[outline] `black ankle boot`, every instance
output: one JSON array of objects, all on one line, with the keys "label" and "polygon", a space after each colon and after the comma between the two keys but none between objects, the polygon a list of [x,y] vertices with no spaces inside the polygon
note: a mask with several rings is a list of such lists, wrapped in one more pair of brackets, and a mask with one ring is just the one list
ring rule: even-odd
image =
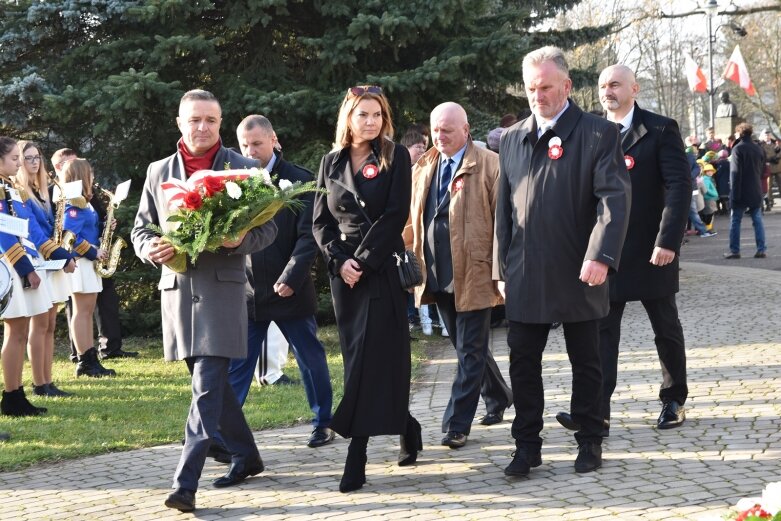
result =
[{"label": "black ankle boot", "polygon": [[24,390],[22,385],[17,391],[20,396],[20,401],[27,410],[31,412],[31,415],[39,415],[47,412],[48,408],[34,406],[26,397]]},{"label": "black ankle boot", "polygon": [[360,489],[366,483],[365,470],[365,466],[367,461],[366,450],[368,441],[368,437],[353,437],[348,448],[348,452],[345,464],[344,472],[339,485],[340,492],[344,493]]},{"label": "black ankle boot", "polygon": [[418,452],[423,450],[422,441],[422,436],[421,427],[418,421],[410,414],[408,416],[405,435],[400,436],[400,450],[398,458],[398,466],[406,466],[414,464],[416,461]]},{"label": "black ankle boot", "polygon": [[21,389],[16,389],[18,390],[8,392],[4,391],[2,393],[2,398],[0,401],[0,411],[3,415],[19,417],[26,416],[33,416],[41,414],[41,411],[40,411],[27,401]]},{"label": "black ankle boot", "polygon": [[85,375],[89,377],[93,377],[116,376],[116,372],[112,369],[108,369],[102,366],[98,360],[97,350],[92,346],[90,349],[78,357],[78,363],[76,369],[76,376]]}]

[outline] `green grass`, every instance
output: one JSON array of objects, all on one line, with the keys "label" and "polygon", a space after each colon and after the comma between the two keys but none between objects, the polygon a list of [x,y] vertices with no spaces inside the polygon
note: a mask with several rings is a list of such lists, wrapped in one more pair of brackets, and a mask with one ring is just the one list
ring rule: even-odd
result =
[{"label": "green grass", "polygon": [[[123,349],[141,351],[138,359],[107,360],[105,366],[117,370],[116,378],[97,379],[74,376],[74,365],[66,358],[64,346],[60,346],[54,363],[53,378],[58,387],[77,396],[66,398],[45,398],[33,396],[29,363],[25,368],[24,380],[26,393],[33,404],[48,408],[48,413],[38,417],[13,418],[0,415],[0,432],[9,432],[13,439],[0,443],[0,471],[13,470],[41,462],[50,462],[84,456],[178,442],[183,437],[183,428],[190,400],[189,376],[184,362],[164,363],[161,339],[124,339]],[[260,387],[253,382],[244,410],[249,423],[253,430],[307,423],[312,419],[302,385]],[[320,328],[319,337],[326,347],[334,395],[334,407],[340,402],[343,392],[343,368],[335,326]],[[413,341],[413,375],[417,373],[424,356],[426,340]],[[297,380],[300,376],[292,356],[285,373]]]}]

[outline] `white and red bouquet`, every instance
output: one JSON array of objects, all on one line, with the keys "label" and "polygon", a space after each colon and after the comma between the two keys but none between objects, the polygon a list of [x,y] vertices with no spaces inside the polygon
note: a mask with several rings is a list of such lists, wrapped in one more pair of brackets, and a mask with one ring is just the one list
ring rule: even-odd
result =
[{"label": "white and red bouquet", "polygon": [[203,170],[195,173],[187,181],[173,180],[161,184],[168,203],[170,213],[163,228],[153,225],[148,226],[158,233],[176,249],[176,256],[166,265],[176,272],[185,272],[187,256],[194,265],[198,257],[203,251],[216,252],[226,241],[234,242],[249,230],[271,220],[277,212],[284,208],[300,209],[304,203],[298,196],[304,193],[316,191],[315,182],[295,183],[282,179],[276,186],[267,171],[262,169],[230,170],[226,164],[226,170],[220,171]]}]

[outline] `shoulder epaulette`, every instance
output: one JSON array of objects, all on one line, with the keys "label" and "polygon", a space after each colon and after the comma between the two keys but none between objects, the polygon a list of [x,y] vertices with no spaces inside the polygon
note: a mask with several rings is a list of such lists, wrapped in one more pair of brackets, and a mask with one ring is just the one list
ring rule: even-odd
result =
[{"label": "shoulder epaulette", "polygon": [[86,200],[83,196],[77,196],[79,197],[75,197],[68,200],[68,203],[72,206],[82,209],[86,208],[88,204]]}]

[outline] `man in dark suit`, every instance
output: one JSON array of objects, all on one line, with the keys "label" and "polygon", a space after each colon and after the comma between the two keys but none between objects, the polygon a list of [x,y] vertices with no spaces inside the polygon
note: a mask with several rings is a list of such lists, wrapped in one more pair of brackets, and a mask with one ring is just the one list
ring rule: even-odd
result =
[{"label": "man in dark suit", "polygon": [[467,115],[460,105],[450,102],[438,106],[431,112],[431,127],[434,146],[419,159],[412,171],[412,196],[410,218],[412,238],[407,237],[422,264],[424,283],[415,289],[416,305],[435,302],[449,333],[458,358],[457,372],[442,423],[442,444],[454,449],[465,446],[481,393],[489,413],[480,422],[490,424],[502,421],[504,411],[512,402],[512,396],[495,362],[489,347],[491,309],[502,301],[492,277],[491,259],[498,158],[495,153],[474,145],[470,137]]},{"label": "man in dark suit", "polygon": [[[600,323],[600,352],[603,377],[602,416],[605,436],[609,434],[610,400],[616,385],[621,322],[626,302],[639,300],[645,308],[653,329],[663,377],[659,396],[663,406],[657,421],[657,428],[668,429],[681,425],[685,419],[684,404],[688,394],[683,330],[678,317],[675,295],[679,289],[678,255],[687,219],[691,190],[689,167],[677,123],[673,120],[640,108],[634,101],[640,88],[631,69],[623,65],[614,65],[602,71],[599,80],[599,96],[608,118],[619,127],[621,136],[620,140],[632,186],[632,205],[627,235],[621,255],[621,268],[609,277],[610,313]],[[568,413],[558,413],[557,418],[566,428],[577,429],[578,425]]]},{"label": "man in dark suit", "polygon": [[188,259],[185,272],[175,272],[165,265],[174,258],[174,248],[148,227],[153,224],[167,229],[170,207],[161,185],[172,179],[183,181],[198,170],[224,170],[226,164],[238,169],[256,167],[258,163],[222,146],[220,138],[221,106],[214,95],[201,89],[186,92],[180,102],[177,125],[182,135],[175,153],[149,165],[131,237],[136,254],[143,262],[162,268],[160,282],[164,354],[166,360],[184,360],[192,377],[192,398],[185,429],[185,442],[174,478],[173,491],[164,502],[167,507],[189,512],[195,509],[195,494],[212,439],[219,430],[232,456],[231,467],[226,475],[214,481],[214,487],[232,486],[262,472],[264,467],[252,434],[228,380],[230,359],[247,357],[247,312],[245,298],[245,256],[269,245],[276,237],[276,225],[272,221],[251,230],[235,241],[226,241],[218,251],[202,253],[193,267]]},{"label": "man in dark suit", "polygon": [[509,322],[510,374],[516,415],[511,432],[517,448],[504,474],[511,476],[527,476],[531,468],[541,465],[544,396],[542,376],[542,357],[552,322],[561,322],[573,374],[572,412],[581,429],[574,435],[579,445],[574,470],[587,473],[602,466],[601,401],[602,388],[598,325],[609,309],[608,290],[605,284],[608,272],[618,269],[630,208],[630,183],[619,144],[617,127],[603,119],[583,112],[568,96],[572,86],[563,52],[555,47],[545,47],[529,53],[523,60],[523,80],[533,115],[508,129],[500,139],[500,173],[496,218],[497,280],[504,280],[506,315]]},{"label": "man in dark suit", "polygon": [[[245,401],[270,323],[274,321],[291,346],[300,370],[309,405],[315,416],[313,422],[314,429],[308,441],[308,447],[319,447],[331,442],[335,437],[329,426],[331,419],[332,391],[324,347],[317,338],[317,325],[315,319],[317,303],[311,268],[318,250],[312,231],[313,193],[302,196],[305,207],[295,212],[289,209],[279,212],[274,218],[278,231],[277,238],[272,245],[247,257],[248,355],[245,359],[236,359],[231,362],[229,380],[241,404]],[[307,182],[312,180],[311,173],[283,159],[281,151],[275,151],[277,138],[270,121],[265,116],[249,115],[237,127],[238,142],[244,156],[258,160],[278,181]]]}]

